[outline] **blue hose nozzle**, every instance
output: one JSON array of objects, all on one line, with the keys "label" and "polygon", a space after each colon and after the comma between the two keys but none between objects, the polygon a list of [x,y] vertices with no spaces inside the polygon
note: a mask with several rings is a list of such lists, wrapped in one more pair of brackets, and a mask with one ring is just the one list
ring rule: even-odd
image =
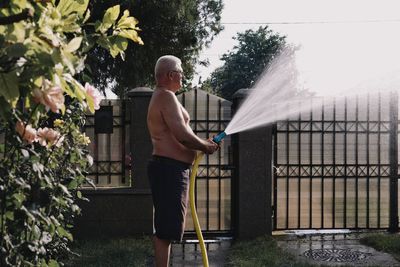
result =
[{"label": "blue hose nozzle", "polygon": [[213,140],[212,141],[218,144],[219,144],[226,135],[226,133],[224,132],[219,133],[218,135],[214,136]]}]

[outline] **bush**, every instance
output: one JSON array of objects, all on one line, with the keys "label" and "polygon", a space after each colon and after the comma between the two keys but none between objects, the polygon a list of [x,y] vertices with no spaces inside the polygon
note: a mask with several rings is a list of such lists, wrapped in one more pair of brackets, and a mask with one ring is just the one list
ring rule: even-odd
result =
[{"label": "bush", "polygon": [[112,56],[123,55],[130,39],[138,43],[143,43],[137,33],[137,22],[126,10],[121,17],[119,5],[109,8],[100,22],[88,23],[90,13],[87,8],[89,0],[17,0],[1,2],[0,7],[0,134],[3,140],[0,145],[0,266],[59,266],[61,256],[69,251],[68,247],[73,238],[70,232],[74,218],[81,210],[75,203],[82,195],[79,189],[84,182],[91,182],[85,177],[92,160],[86,148],[90,140],[80,130],[85,121],[84,113],[89,109],[92,113],[97,108],[101,99],[100,94],[90,83],[90,78],[85,70],[85,57],[89,50],[98,44],[111,52]]}]

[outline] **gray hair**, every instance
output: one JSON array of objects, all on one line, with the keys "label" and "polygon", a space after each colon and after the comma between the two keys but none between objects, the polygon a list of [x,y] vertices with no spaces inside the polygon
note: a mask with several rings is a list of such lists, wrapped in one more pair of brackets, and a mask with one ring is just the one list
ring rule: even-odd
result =
[{"label": "gray hair", "polygon": [[156,78],[163,74],[168,72],[170,71],[177,70],[177,65],[179,65],[181,64],[181,60],[178,58],[172,55],[163,55],[165,56],[161,56],[157,61],[155,67],[155,76]]}]

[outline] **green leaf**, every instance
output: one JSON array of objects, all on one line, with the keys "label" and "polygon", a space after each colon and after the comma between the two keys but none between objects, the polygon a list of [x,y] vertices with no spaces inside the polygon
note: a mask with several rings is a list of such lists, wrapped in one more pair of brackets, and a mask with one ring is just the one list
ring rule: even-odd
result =
[{"label": "green leaf", "polygon": [[65,80],[66,79],[61,78],[59,79],[60,81],[61,86],[63,90],[63,91],[73,98],[76,97],[75,93],[73,91]]},{"label": "green leaf", "polygon": [[102,24],[100,31],[103,33],[107,31],[115,22],[119,15],[120,11],[120,6],[118,5],[116,5],[112,7],[107,9],[106,12],[103,17]]},{"label": "green leaf", "polygon": [[16,0],[18,1],[13,1],[13,4],[17,6],[21,9],[23,9],[27,7],[27,0]]},{"label": "green leaf", "polygon": [[76,189],[78,186],[78,184],[76,180],[74,178],[68,185],[68,189]]},{"label": "green leaf", "polygon": [[57,226],[57,230],[58,234],[62,237],[65,237],[69,239],[71,241],[73,241],[73,238],[71,233],[70,233],[62,227],[60,225],[58,228]]},{"label": "green leaf", "polygon": [[85,82],[92,83],[92,78],[86,74],[84,72],[82,75],[82,80]]},{"label": "green leaf", "polygon": [[21,43],[17,43],[15,44],[10,46],[6,48],[6,53],[8,57],[14,57],[18,58],[23,56],[27,50],[27,47]]},{"label": "green leaf", "polygon": [[48,263],[48,266],[51,267],[59,267],[59,266],[58,262],[54,260],[50,260]]},{"label": "green leaf", "polygon": [[22,193],[14,193],[12,196],[15,201],[16,199],[16,203],[20,205],[25,199],[25,195]]},{"label": "green leaf", "polygon": [[16,42],[20,42],[22,43],[24,41],[26,32],[25,23],[19,22],[20,23],[15,23],[11,25],[8,25],[8,34],[6,38],[10,39],[12,41]]},{"label": "green leaf", "polygon": [[111,38],[111,40],[112,46],[111,44],[110,51],[111,55],[115,58],[117,55],[125,50],[126,50],[127,46],[128,46],[128,42],[125,38],[117,36],[116,38]]},{"label": "green leaf", "polygon": [[70,197],[71,195],[67,187],[61,184],[59,184],[58,187],[62,189],[63,193],[64,193],[68,196]]},{"label": "green leaf", "polygon": [[80,46],[83,38],[81,37],[76,37],[72,39],[64,49],[65,51],[70,52],[74,52],[79,49]]},{"label": "green leaf", "polygon": [[129,11],[125,9],[124,14],[118,22],[117,27],[117,28],[126,29],[139,29],[135,27],[139,23],[138,20],[134,17],[129,17]]},{"label": "green leaf", "polygon": [[73,80],[69,81],[74,87],[74,93],[78,100],[81,102],[86,98],[85,90],[83,86],[76,80],[72,78],[72,79]]},{"label": "green leaf", "polygon": [[83,23],[86,23],[90,17],[91,13],[89,9],[88,9],[86,13],[84,18]]},{"label": "green leaf", "polygon": [[8,103],[10,103],[13,108],[15,108],[19,97],[18,78],[16,71],[11,71],[13,72],[5,73],[0,73],[0,95],[2,95]]},{"label": "green leaf", "polygon": [[5,214],[5,218],[6,218],[13,221],[14,219],[14,212],[10,211],[7,211]]},{"label": "green leaf", "polygon": [[77,13],[82,17],[88,6],[89,0],[60,0],[59,4],[57,5],[57,9],[59,10],[62,15],[62,16],[66,16],[72,13]]},{"label": "green leaf", "polygon": [[129,30],[121,30],[121,31],[119,34],[118,32],[118,36],[126,38],[138,43],[142,45],[143,45],[143,41],[142,40],[139,36],[136,30],[131,29]]},{"label": "green leaf", "polygon": [[26,158],[29,158],[29,154],[28,150],[24,149],[21,149],[21,151],[22,155]]},{"label": "green leaf", "polygon": [[8,118],[7,116],[11,108],[11,105],[2,97],[0,97],[0,114],[1,118],[5,119],[6,121]]}]

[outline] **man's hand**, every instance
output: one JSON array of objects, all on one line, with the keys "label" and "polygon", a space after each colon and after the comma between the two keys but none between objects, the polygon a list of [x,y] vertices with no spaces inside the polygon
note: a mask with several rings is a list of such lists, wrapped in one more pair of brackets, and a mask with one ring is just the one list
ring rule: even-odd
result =
[{"label": "man's hand", "polygon": [[212,154],[216,151],[218,150],[219,146],[218,144],[214,142],[210,139],[206,140],[203,141],[205,142],[204,145],[205,145],[204,148],[203,152],[207,154]]}]

